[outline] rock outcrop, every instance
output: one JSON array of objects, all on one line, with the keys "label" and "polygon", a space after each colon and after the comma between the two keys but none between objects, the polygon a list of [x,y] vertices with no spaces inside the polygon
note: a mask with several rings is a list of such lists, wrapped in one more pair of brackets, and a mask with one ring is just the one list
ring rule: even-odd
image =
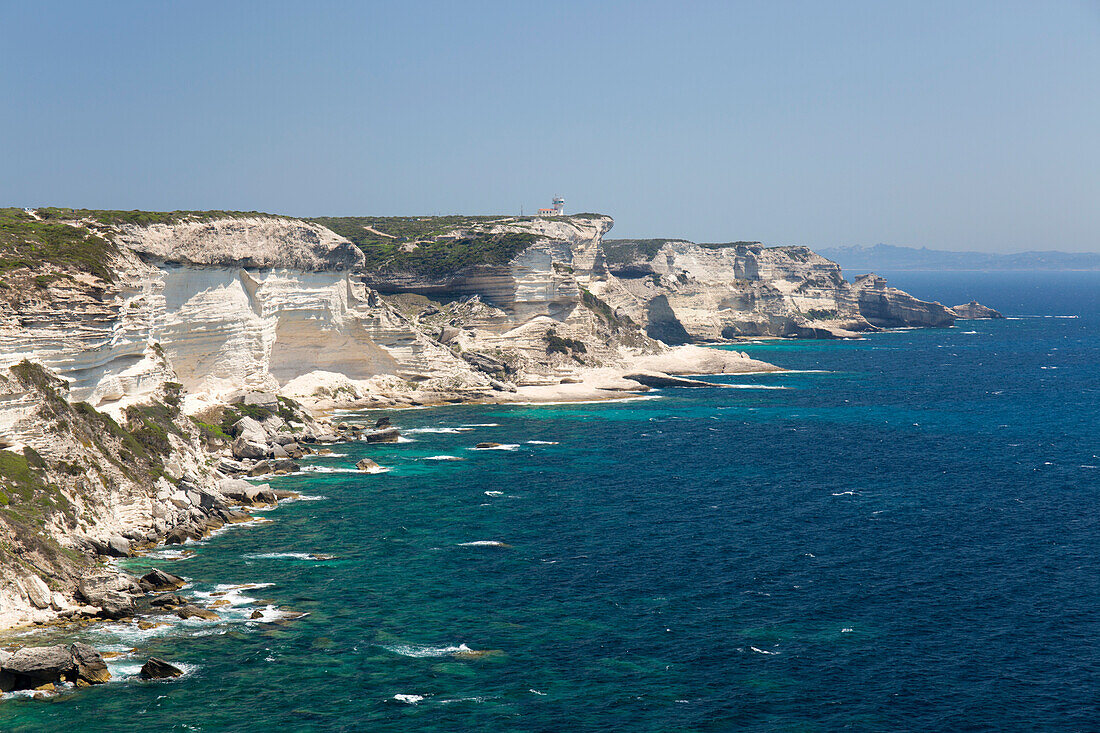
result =
[{"label": "rock outcrop", "polygon": [[139,580],[117,572],[91,572],[97,557],[128,557],[161,542],[184,545],[219,527],[249,518],[238,508],[275,504],[280,493],[241,479],[298,471],[301,457],[338,441],[398,441],[399,430],[381,421],[373,430],[316,417],[333,407],[607,398],[657,385],[700,385],[681,376],[775,369],[742,353],[689,345],[748,334],[836,336],[893,325],[946,325],[954,316],[948,309],[911,298],[871,275],[847,284],[836,265],[803,248],[766,248],[753,244],[711,246],[681,242],[607,247],[603,239],[613,223],[609,216],[308,220],[253,214],[1,210],[0,253],[14,253],[0,290],[0,569],[0,627],[71,617],[126,618],[141,610],[144,592],[175,590],[184,580],[155,570]]},{"label": "rock outcrop", "polygon": [[957,319],[969,320],[992,319],[1003,319],[1004,317],[1001,313],[996,310],[983,305],[974,300],[965,304],[954,306],[949,309]]},{"label": "rock outcrop", "polygon": [[66,682],[82,685],[102,684],[111,678],[100,652],[82,642],[67,646],[63,645],[36,647],[23,647],[14,652],[0,651],[0,691],[35,689],[45,685],[54,685]]},{"label": "rock outcrop", "polygon": [[888,285],[884,279],[872,274],[846,282],[839,266],[804,247],[764,247],[758,243],[698,244],[680,240],[620,240],[607,243],[607,266],[622,288],[608,287],[604,299],[645,326],[648,335],[672,343],[707,342],[746,336],[782,336],[808,338],[837,338],[889,327],[943,327],[952,325],[954,314],[939,303],[921,301]]}]

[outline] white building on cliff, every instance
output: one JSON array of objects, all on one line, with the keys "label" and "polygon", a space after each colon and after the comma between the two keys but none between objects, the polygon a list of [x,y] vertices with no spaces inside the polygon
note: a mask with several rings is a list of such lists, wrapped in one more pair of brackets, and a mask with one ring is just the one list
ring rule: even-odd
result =
[{"label": "white building on cliff", "polygon": [[538,216],[564,216],[564,198],[559,196],[555,196],[552,201],[552,208],[538,210]]}]

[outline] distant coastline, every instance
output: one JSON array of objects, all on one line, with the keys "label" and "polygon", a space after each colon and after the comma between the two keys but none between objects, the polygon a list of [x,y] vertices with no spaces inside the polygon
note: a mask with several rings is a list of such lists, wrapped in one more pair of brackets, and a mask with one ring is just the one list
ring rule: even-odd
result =
[{"label": "distant coastline", "polygon": [[979,272],[1036,271],[1100,271],[1100,253],[1078,253],[1054,251],[1034,251],[1006,254],[928,249],[879,244],[870,247],[854,246],[817,249],[818,253],[838,263],[847,272],[892,271],[931,272],[936,271]]}]

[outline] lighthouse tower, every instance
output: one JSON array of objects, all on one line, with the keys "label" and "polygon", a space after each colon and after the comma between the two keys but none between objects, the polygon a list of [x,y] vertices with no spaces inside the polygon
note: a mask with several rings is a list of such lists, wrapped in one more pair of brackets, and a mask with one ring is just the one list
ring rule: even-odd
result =
[{"label": "lighthouse tower", "polygon": [[564,207],[565,203],[564,199],[560,196],[555,196],[552,201],[554,211],[555,215],[562,216],[564,215]]}]

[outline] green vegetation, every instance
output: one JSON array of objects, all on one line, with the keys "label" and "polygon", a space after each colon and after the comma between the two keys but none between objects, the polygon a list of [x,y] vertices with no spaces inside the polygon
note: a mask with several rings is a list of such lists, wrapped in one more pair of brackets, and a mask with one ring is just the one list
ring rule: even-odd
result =
[{"label": "green vegetation", "polygon": [[32,448],[24,448],[22,455],[9,450],[0,450],[0,506],[3,512],[3,518],[10,524],[28,527],[40,527],[46,516],[54,511],[61,511],[72,517],[72,506],[56,484],[47,483],[44,470],[46,466],[45,461]]},{"label": "green vegetation", "polygon": [[838,318],[838,311],[834,309],[811,309],[804,312],[804,315],[811,320],[823,320]]},{"label": "green vegetation", "polygon": [[90,219],[108,226],[132,225],[137,226],[147,226],[153,224],[173,224],[188,221],[206,221],[229,218],[272,217],[274,215],[253,211],[246,212],[213,210],[205,211],[179,211],[163,212],[108,210],[95,210],[49,207],[35,210],[37,214],[45,220],[71,220]]},{"label": "green vegetation", "polygon": [[576,353],[586,353],[586,348],[583,342],[575,339],[560,337],[554,330],[550,330],[545,334],[544,339],[547,343],[546,354],[560,353],[569,356],[575,356]]},{"label": "green vegetation", "polygon": [[262,421],[274,414],[281,418],[288,423],[292,421],[304,422],[300,405],[293,400],[279,396],[277,400],[277,407],[273,409],[258,405],[248,405],[241,403],[223,408],[218,425],[208,425],[204,423],[199,424],[211,429],[211,433],[215,437],[231,440],[232,426],[244,417],[249,417],[258,421]]},{"label": "green vegetation", "polygon": [[[116,246],[84,226],[72,226],[49,218],[39,221],[21,209],[4,207],[0,212],[0,273],[25,269],[33,269],[48,265],[64,270],[90,273],[108,281],[113,279],[108,263],[117,252]],[[35,279],[37,287],[46,287],[54,276],[42,275]]]},{"label": "green vegetation", "polygon": [[755,241],[735,241],[737,242],[715,243],[701,243],[697,246],[708,249],[720,249],[741,247],[748,246],[761,246],[761,242]]},{"label": "green vegetation", "polygon": [[155,400],[150,405],[134,405],[126,408],[124,413],[130,434],[145,450],[150,455],[165,457],[171,453],[171,445],[168,438],[169,433],[183,435],[173,420],[179,415],[178,404],[174,407]]},{"label": "green vegetation", "polygon": [[485,265],[504,265],[533,243],[539,237],[528,233],[493,234],[487,231],[488,226],[503,217],[444,216],[440,217],[324,217],[311,219],[355,243],[365,256],[366,268],[371,271],[391,273],[402,272],[421,276],[438,277],[455,273],[470,267]]},{"label": "green vegetation", "polygon": [[607,263],[613,265],[627,264],[641,260],[647,261],[652,259],[664,245],[670,242],[681,242],[687,240],[660,238],[656,239],[628,240],[624,239],[617,240],[611,239],[603,240],[602,247]]},{"label": "green vegetation", "polygon": [[[691,244],[690,240],[680,239],[657,238],[651,239],[629,240],[625,239],[615,240],[603,240],[603,249],[606,260],[610,265],[625,265],[641,261],[650,261],[665,244],[672,242],[686,242]],[[697,243],[699,247],[707,249],[722,249],[746,246],[760,246],[761,242],[749,241],[737,241],[722,243]]]}]

